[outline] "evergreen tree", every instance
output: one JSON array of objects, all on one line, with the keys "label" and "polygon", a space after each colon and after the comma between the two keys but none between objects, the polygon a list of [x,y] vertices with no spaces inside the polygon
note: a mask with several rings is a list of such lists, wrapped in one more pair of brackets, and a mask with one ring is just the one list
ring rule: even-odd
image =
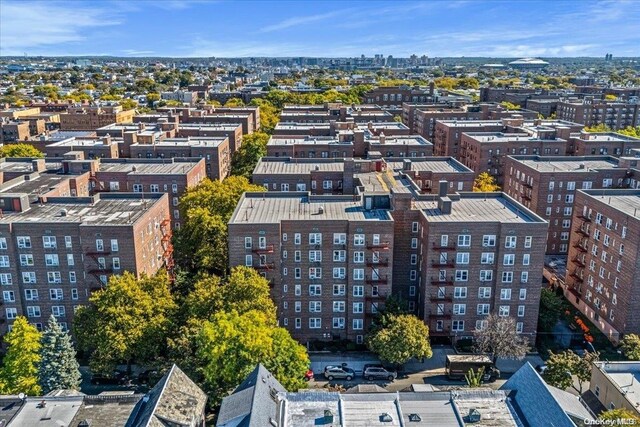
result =
[{"label": "evergreen tree", "polygon": [[42,335],[41,341],[40,358],[40,362],[38,368],[38,382],[42,389],[42,393],[45,394],[58,389],[71,389],[76,390],[80,388],[81,376],[79,369],[79,365],[76,359],[76,352],[71,341],[71,337],[67,332],[63,331],[53,315],[49,319],[47,326]]},{"label": "evergreen tree", "polygon": [[40,334],[34,326],[28,323],[25,317],[20,316],[14,321],[12,330],[4,336],[4,341],[7,346],[7,350],[2,362],[2,366],[0,369],[0,394],[12,394],[25,393],[30,396],[39,395],[41,391],[37,379],[37,368],[40,357],[39,353],[40,347]]}]

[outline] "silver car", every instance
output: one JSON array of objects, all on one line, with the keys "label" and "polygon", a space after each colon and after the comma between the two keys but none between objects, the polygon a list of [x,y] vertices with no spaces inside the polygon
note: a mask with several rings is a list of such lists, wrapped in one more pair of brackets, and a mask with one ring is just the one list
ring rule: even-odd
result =
[{"label": "silver car", "polygon": [[397,372],[387,370],[383,367],[375,366],[371,366],[373,367],[368,367],[364,370],[363,375],[367,380],[372,381],[378,379],[385,379],[389,381],[393,381],[397,376]]},{"label": "silver car", "polygon": [[324,376],[330,381],[337,379],[345,379],[348,381],[352,380],[355,376],[355,371],[352,369],[347,367],[330,365],[325,367],[324,372]]}]

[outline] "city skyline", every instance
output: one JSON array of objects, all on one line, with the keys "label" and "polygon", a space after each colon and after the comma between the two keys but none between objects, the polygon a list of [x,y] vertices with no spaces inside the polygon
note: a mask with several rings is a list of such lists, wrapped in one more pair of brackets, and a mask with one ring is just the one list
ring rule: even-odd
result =
[{"label": "city skyline", "polygon": [[640,25],[640,3],[631,1],[544,2],[530,1],[516,3],[499,1],[357,2],[242,2],[196,0],[136,1],[126,2],[119,0],[56,2],[0,0],[0,56],[20,55],[41,56],[204,57],[299,56],[338,57],[382,54],[404,57],[414,54],[435,57],[477,56],[498,57],[558,57],[603,56],[608,53],[618,56],[639,56],[640,36],[636,30]]}]

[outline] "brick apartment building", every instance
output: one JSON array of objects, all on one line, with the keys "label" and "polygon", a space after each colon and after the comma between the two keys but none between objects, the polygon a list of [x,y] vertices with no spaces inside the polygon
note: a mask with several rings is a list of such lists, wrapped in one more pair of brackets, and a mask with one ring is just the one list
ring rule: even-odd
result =
[{"label": "brick apartment building", "polygon": [[252,183],[263,186],[270,191],[311,191],[312,195],[317,194],[356,194],[359,187],[375,190],[380,185],[396,179],[406,179],[412,181],[421,194],[437,193],[437,183],[444,179],[452,184],[448,192],[465,191],[472,191],[475,173],[454,159],[430,157],[421,158],[349,159],[298,159],[275,157],[263,157],[258,163],[252,174]]},{"label": "brick apartment building", "polygon": [[348,117],[345,122],[336,121],[317,123],[279,122],[274,129],[273,136],[336,136],[340,134],[349,135],[358,130],[364,132],[365,136],[376,136],[382,134],[388,136],[411,135],[409,127],[399,122],[382,122],[356,123],[352,118]]},{"label": "brick apartment building", "polygon": [[[157,109],[160,115],[180,115],[180,123],[237,124],[242,124],[242,131],[244,135],[250,134],[260,129],[260,116],[259,107],[214,107],[206,104],[203,108],[181,107],[162,107]],[[157,120],[158,114],[154,115],[146,115],[136,120],[140,121]]]},{"label": "brick apartment building", "polygon": [[591,96],[581,100],[574,99],[562,100],[557,104],[557,116],[559,119],[577,122],[589,127],[603,124],[614,130],[623,129],[630,126],[633,127],[640,126],[640,105],[624,102],[595,100]]},{"label": "brick apartment building", "polygon": [[574,231],[571,236],[564,290],[566,298],[587,317],[613,342],[617,342],[627,333],[640,333],[640,319],[637,315],[640,309],[640,275],[638,269],[638,245],[640,241],[640,222],[638,215],[640,204],[640,191],[629,189],[610,189],[606,190],[581,190],[576,192],[575,208],[573,214]]},{"label": "brick apartment building", "polygon": [[547,223],[507,196],[497,193],[471,193],[449,194],[450,184],[440,181],[438,195],[421,195],[412,180],[396,179],[385,189],[367,185],[356,195],[313,196],[306,192],[269,192],[244,194],[229,223],[230,266],[241,265],[255,266],[271,282],[274,301],[278,305],[279,320],[300,342],[344,338],[361,342],[374,314],[392,293],[408,301],[408,308],[429,323],[432,335],[450,339],[471,335],[487,314],[493,312],[516,317],[519,332],[535,336],[543,252],[530,253],[546,241]]},{"label": "brick apartment building", "polygon": [[363,94],[363,104],[374,104],[384,106],[401,106],[403,102],[412,102],[416,103],[420,102],[424,103],[433,100],[435,88],[435,84],[431,83],[428,88],[421,88],[416,86],[412,87],[407,86],[391,87],[377,87]]},{"label": "brick apartment building", "polygon": [[637,180],[637,170],[629,168],[628,162],[609,156],[566,157],[562,156],[505,156],[503,191],[549,222],[549,229],[546,247],[546,254],[568,254],[571,233],[576,229],[572,222],[576,191],[582,189],[594,189],[628,187],[633,184],[632,179],[635,174]]},{"label": "brick apartment building", "polygon": [[283,109],[280,115],[280,121],[287,123],[328,123],[332,121],[346,122],[349,117],[357,123],[382,122],[393,122],[393,115],[379,106],[375,105],[346,105],[339,103],[326,103],[323,105],[286,105]]},{"label": "brick apartment building", "polygon": [[640,138],[631,137],[611,132],[599,133],[591,133],[584,131],[578,133],[572,134],[569,140],[569,152],[577,156],[594,155],[610,155],[618,157],[632,155],[632,150],[640,148]]},{"label": "brick apartment building", "polygon": [[107,135],[102,137],[72,137],[64,139],[60,141],[53,142],[44,146],[44,152],[46,157],[62,157],[67,153],[73,151],[82,152],[85,159],[108,158],[120,158],[120,153],[122,140],[117,139]]},{"label": "brick apartment building", "polygon": [[28,195],[2,191],[0,195],[3,212],[0,222],[0,281],[3,299],[0,314],[0,333],[6,333],[17,316],[25,316],[40,329],[52,313],[65,328],[71,325],[75,306],[87,304],[91,292],[104,286],[111,275],[129,271],[139,276],[143,273],[153,274],[165,265],[171,265],[171,257],[168,196],[163,194],[103,194],[90,197],[47,197],[43,203],[29,204]]},{"label": "brick apartment building", "polygon": [[229,176],[231,167],[231,153],[228,137],[187,137],[185,138],[167,138],[152,144],[145,144],[135,143],[130,146],[131,158],[163,158],[167,159],[176,158],[204,158],[207,176],[212,179],[222,180]]},{"label": "brick apartment building", "polygon": [[106,105],[102,106],[91,106],[69,107],[66,113],[60,114],[60,130],[93,130],[114,123],[131,123],[135,114],[135,110],[125,110],[119,105]]}]

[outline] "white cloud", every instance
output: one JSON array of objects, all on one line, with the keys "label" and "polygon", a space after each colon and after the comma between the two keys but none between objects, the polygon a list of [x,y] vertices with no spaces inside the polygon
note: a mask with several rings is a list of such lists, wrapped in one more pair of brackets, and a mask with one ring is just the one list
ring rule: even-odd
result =
[{"label": "white cloud", "polygon": [[310,23],[321,21],[342,15],[349,11],[345,10],[339,10],[320,14],[292,17],[271,25],[265,26],[258,31],[262,33],[277,31]]},{"label": "white cloud", "polygon": [[20,55],[33,49],[37,49],[42,54],[42,49],[50,46],[59,49],[60,44],[86,41],[86,29],[116,25],[120,23],[107,11],[100,8],[78,7],[72,3],[44,2],[11,2],[2,0],[0,18],[0,54],[5,55]]}]

